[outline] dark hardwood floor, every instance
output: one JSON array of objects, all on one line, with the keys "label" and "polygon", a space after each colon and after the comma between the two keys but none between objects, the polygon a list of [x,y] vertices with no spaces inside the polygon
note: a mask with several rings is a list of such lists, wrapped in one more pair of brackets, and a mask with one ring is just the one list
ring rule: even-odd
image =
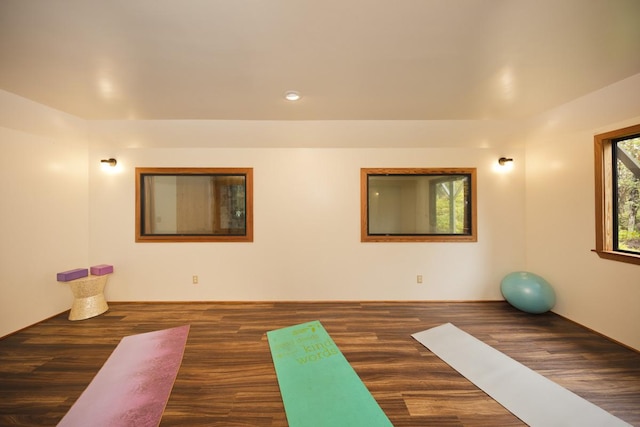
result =
[{"label": "dark hardwood floor", "polygon": [[531,315],[517,311],[505,302],[451,303],[411,302],[269,303],[111,303],[108,313],[88,320],[71,322],[64,313],[0,340],[0,426],[53,426],[59,421],[89,383],[124,336],[187,324],[191,326],[182,364],[160,426],[287,426],[286,419],[266,337],[266,331],[313,320],[321,322],[395,426],[519,426],[523,423],[412,338],[410,334],[449,322],[631,424],[640,426],[640,354],[617,344],[554,314]]}]

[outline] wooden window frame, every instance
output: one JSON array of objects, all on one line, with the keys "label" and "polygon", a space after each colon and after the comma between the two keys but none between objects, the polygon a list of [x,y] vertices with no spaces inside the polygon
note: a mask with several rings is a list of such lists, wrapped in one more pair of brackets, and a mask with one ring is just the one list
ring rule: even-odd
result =
[{"label": "wooden window frame", "polygon": [[[478,237],[477,224],[477,177],[476,168],[361,168],[361,242],[477,242]],[[368,175],[470,175],[470,228],[470,234],[403,234],[373,235],[369,234],[368,189]]]},{"label": "wooden window frame", "polygon": [[[253,242],[253,168],[135,168],[135,242],[154,242],[158,243],[175,242]],[[232,175],[243,175],[245,179],[245,234],[147,234],[143,233],[143,212],[142,178],[146,175]]]},{"label": "wooden window frame", "polygon": [[600,258],[639,265],[640,265],[640,255],[614,250],[614,235],[613,231],[614,221],[614,214],[613,161],[613,144],[615,140],[640,133],[640,124],[593,136],[594,138],[595,180],[595,205],[596,247],[593,251],[597,253]]}]

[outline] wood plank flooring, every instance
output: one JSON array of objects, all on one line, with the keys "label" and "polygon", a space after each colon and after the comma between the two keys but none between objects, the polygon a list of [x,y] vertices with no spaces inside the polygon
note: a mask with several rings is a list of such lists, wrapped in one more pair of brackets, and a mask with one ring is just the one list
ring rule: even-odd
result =
[{"label": "wood plank flooring", "polygon": [[72,323],[64,313],[0,340],[0,426],[53,426],[63,417],[124,336],[187,324],[191,326],[182,364],[160,426],[287,426],[286,419],[266,337],[266,331],[314,320],[321,322],[395,426],[520,426],[524,424],[412,338],[411,334],[449,321],[506,354],[633,425],[640,425],[640,354],[608,340],[552,313],[532,315],[517,311],[504,302],[449,303],[429,302],[266,302],[262,303],[110,303],[110,310],[102,316]]}]

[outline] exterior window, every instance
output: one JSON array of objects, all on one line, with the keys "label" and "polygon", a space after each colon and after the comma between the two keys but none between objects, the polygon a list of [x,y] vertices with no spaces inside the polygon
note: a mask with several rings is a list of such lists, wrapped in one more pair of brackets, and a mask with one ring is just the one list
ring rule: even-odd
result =
[{"label": "exterior window", "polygon": [[640,125],[630,127],[595,136],[596,209],[596,251],[601,257],[631,263],[640,264]]},{"label": "exterior window", "polygon": [[361,242],[450,241],[477,242],[475,204],[475,169],[368,169],[362,168],[361,173]]}]

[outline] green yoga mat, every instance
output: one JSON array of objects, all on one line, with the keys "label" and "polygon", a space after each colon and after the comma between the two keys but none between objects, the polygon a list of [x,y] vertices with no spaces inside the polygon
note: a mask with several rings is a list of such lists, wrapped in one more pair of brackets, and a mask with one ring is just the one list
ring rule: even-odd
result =
[{"label": "green yoga mat", "polygon": [[320,427],[324,426],[367,427],[392,426],[390,421],[319,321],[313,321],[307,323],[267,332],[268,339],[288,422],[290,427]]}]

